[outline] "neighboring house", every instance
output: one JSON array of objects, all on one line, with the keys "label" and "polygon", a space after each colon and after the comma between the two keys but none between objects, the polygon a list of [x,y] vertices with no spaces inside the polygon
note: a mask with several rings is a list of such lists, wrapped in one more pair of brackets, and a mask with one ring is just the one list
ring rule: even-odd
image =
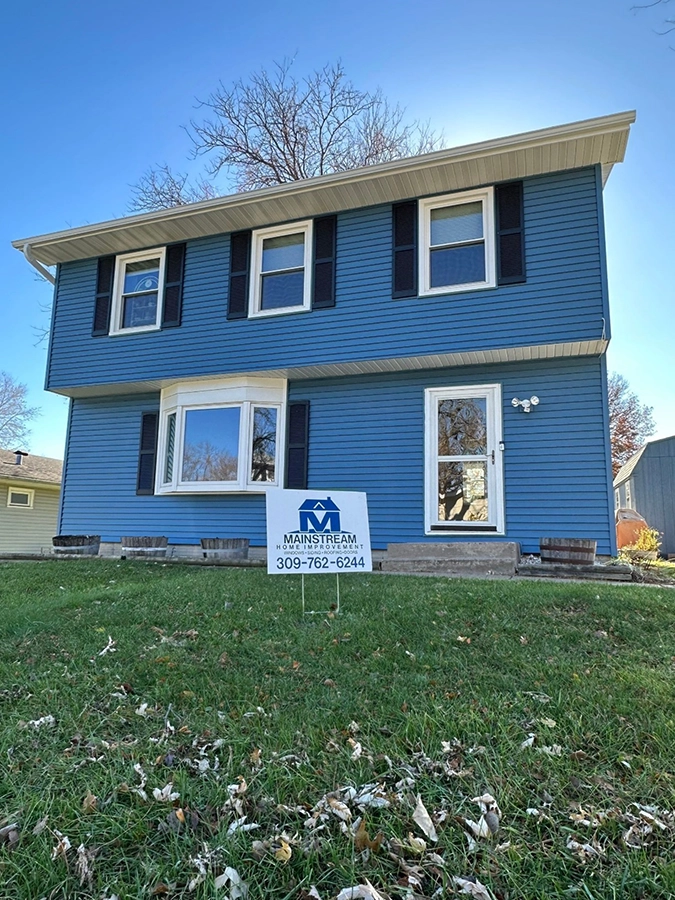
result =
[{"label": "neighboring house", "polygon": [[0,450],[0,553],[30,553],[51,552],[52,537],[57,534],[57,524],[62,471],[62,464],[60,460],[31,455],[18,451]]},{"label": "neighboring house", "polygon": [[[602,195],[611,167],[623,159],[633,113],[623,113],[14,242],[32,263],[58,266],[46,388],[71,398],[60,533],[100,533],[103,541],[119,541],[121,535],[167,535],[173,544],[197,544],[201,536],[248,537],[253,545],[265,545],[265,491],[282,487],[367,491],[373,548],[393,542],[511,540],[536,553],[540,536],[596,537],[599,553],[614,553],[605,354],[610,336]],[[539,405],[513,405],[536,395]]]},{"label": "neighboring house", "polygon": [[662,555],[675,554],[675,436],[649,442],[633,455],[619,471],[614,481],[615,508],[631,508],[640,513],[651,528],[658,530],[663,535],[660,551]]}]

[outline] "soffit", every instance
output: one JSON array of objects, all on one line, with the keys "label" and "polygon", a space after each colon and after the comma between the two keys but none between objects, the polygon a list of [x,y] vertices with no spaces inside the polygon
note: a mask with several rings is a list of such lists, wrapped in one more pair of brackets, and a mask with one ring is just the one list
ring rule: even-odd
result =
[{"label": "soffit", "polygon": [[599,356],[606,352],[607,340],[593,340],[492,349],[441,353],[432,355],[330,363],[293,367],[206,376],[200,379],[191,378],[111,383],[50,388],[52,392],[75,398],[154,392],[188,381],[192,384],[199,382],[208,387],[209,383],[225,378],[229,380],[244,375],[271,378],[284,378],[291,381],[298,380],[378,374],[476,365],[481,366],[506,363],[585,356]]},{"label": "soffit", "polygon": [[28,243],[34,257],[45,265],[118,253],[180,241],[391,202],[600,164],[605,179],[614,164],[623,160],[630,127],[635,118],[635,112],[622,113],[440,151],[428,154],[188,205],[14,241],[13,246],[20,251]]}]

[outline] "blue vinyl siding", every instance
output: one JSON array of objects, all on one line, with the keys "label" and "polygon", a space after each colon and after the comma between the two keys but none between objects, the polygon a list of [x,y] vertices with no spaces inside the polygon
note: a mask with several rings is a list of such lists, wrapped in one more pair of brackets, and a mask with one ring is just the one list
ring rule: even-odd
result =
[{"label": "blue vinyl siding", "polygon": [[220,235],[187,242],[182,327],[159,332],[94,338],[91,334],[96,276],[96,259],[70,263],[60,266],[47,386],[54,389],[78,386],[257,371],[281,367],[412,356],[459,351],[599,339],[606,314],[596,172],[595,167],[529,179],[524,182],[525,239],[527,283],[429,298],[391,299],[391,206],[381,205],[338,214],[337,228],[336,307],[257,320],[226,321],[229,263],[229,235]]},{"label": "blue vinyl siding", "polygon": [[[424,389],[430,387],[501,383],[503,406],[506,538],[520,542],[524,552],[538,552],[541,536],[596,537],[600,554],[613,551],[613,502],[607,486],[608,450],[602,408],[604,401],[603,360],[587,358],[291,382],[288,400],[310,400],[309,488],[362,490],[368,493],[373,547],[383,549],[387,543],[448,539],[424,536]],[[104,540],[117,541],[122,534],[166,534],[174,543],[196,543],[204,536],[249,537],[253,545],[265,544],[264,496],[180,496],[138,497],[135,492],[141,412],[158,407],[157,394],[74,400],[61,527],[63,533],[101,533]],[[512,397],[538,394],[541,404],[529,415],[510,406]]]}]

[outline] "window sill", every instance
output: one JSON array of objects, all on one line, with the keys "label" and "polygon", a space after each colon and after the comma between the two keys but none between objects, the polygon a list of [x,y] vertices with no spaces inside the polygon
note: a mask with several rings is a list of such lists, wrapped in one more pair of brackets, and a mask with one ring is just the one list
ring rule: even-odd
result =
[{"label": "window sill", "polygon": [[160,331],[161,327],[157,323],[157,325],[139,327],[135,328],[122,329],[108,332],[110,337],[116,337]]},{"label": "window sill", "polygon": [[247,494],[264,495],[270,490],[279,490],[279,485],[270,483],[268,486],[242,486],[238,484],[229,486],[206,483],[201,484],[179,485],[175,487],[160,487],[155,490],[155,496],[166,495],[174,496],[183,494],[188,495],[208,494],[212,495],[235,494]]},{"label": "window sill", "polygon": [[310,306],[304,306],[291,307],[267,311],[250,312],[249,317],[251,319],[274,317],[281,315],[286,315],[307,312],[311,312]]},{"label": "window sill", "polygon": [[445,286],[419,291],[418,297],[422,298],[450,294],[483,290],[493,289],[497,287],[496,282],[481,282],[477,283],[471,283],[453,286]]},{"label": "window sill", "polygon": [[505,536],[505,530],[499,530],[498,526],[492,525],[487,525],[481,526],[474,523],[467,525],[463,525],[459,524],[437,525],[429,526],[425,531],[425,535],[429,536],[448,535],[458,534],[463,536],[466,535],[490,535]]}]

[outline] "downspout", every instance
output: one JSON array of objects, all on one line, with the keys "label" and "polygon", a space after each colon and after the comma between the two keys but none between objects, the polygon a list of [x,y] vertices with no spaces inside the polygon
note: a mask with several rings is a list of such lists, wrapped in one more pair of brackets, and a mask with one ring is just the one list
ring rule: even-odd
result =
[{"label": "downspout", "polygon": [[25,243],[23,246],[23,253],[26,259],[38,272],[44,278],[53,285],[55,284],[55,276],[38,261],[34,257],[29,243]]}]

